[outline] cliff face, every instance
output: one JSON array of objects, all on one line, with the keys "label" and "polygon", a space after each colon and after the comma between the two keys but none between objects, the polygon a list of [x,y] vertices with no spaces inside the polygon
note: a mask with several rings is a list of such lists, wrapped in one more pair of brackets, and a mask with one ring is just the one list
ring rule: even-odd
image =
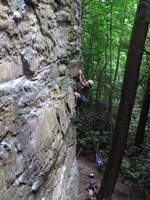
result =
[{"label": "cliff face", "polygon": [[75,158],[75,154],[76,132],[73,127],[71,121],[74,115],[74,101],[71,77],[76,75],[81,62],[80,43],[80,0],[0,0],[0,41],[1,45],[0,52],[0,199],[7,200],[31,199],[42,200],[72,200],[76,199],[78,183],[78,173]]}]

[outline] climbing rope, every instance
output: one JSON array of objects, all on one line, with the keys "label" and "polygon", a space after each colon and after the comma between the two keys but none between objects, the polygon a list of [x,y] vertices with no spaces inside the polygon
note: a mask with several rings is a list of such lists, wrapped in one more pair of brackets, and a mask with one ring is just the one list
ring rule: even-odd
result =
[{"label": "climbing rope", "polygon": [[87,127],[89,131],[91,139],[92,139],[92,145],[94,150],[95,158],[96,163],[97,167],[102,167],[106,164],[105,163],[101,158],[100,153],[99,151],[98,153],[97,146],[94,141],[91,129],[88,118],[87,117],[84,111],[82,110],[83,115],[86,121]]}]

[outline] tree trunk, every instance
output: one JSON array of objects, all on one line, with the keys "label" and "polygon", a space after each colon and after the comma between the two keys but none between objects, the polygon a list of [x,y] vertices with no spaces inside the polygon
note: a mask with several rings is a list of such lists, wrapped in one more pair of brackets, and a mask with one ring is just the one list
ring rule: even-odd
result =
[{"label": "tree trunk", "polygon": [[143,144],[144,140],[145,129],[147,120],[148,119],[148,115],[150,104],[150,73],[149,75],[146,88],[145,93],[143,99],[141,111],[139,122],[136,134],[135,141],[135,146],[139,146]]},{"label": "tree trunk", "polygon": [[124,28],[124,24],[126,15],[126,7],[125,5],[123,17],[121,21],[121,28],[118,42],[117,57],[116,66],[114,78],[113,83],[113,88],[115,88],[115,86],[118,74],[119,67],[120,61],[121,47],[121,43],[123,35]]},{"label": "tree trunk", "polygon": [[99,105],[101,93],[101,86],[103,85],[101,85],[104,72],[107,66],[107,49],[105,52],[105,62],[103,68],[102,66],[102,70],[101,67],[100,67],[98,75],[97,85],[96,90],[96,98],[95,107],[97,113],[99,110]]},{"label": "tree trunk", "polygon": [[106,121],[106,130],[109,130],[110,127],[110,133],[112,130],[112,17],[113,5],[112,0],[110,2],[110,17],[109,32],[109,64],[110,72],[109,87],[110,87],[109,89],[108,104],[108,111]]},{"label": "tree trunk", "polygon": [[88,80],[89,76],[89,72],[92,59],[92,52],[93,54],[92,49],[92,39],[93,41],[92,34],[94,33],[90,33],[90,37],[88,43],[88,47],[87,48],[89,49],[88,56],[86,64],[85,68],[84,66],[85,72],[85,76]]},{"label": "tree trunk", "polygon": [[112,196],[119,172],[122,160],[124,155],[124,151],[126,147],[128,132],[132,111],[135,99],[138,81],[141,62],[144,48],[144,45],[148,29],[148,22],[146,22],[146,14],[150,1],[144,0],[140,0],[138,6],[134,24],[128,53],[125,71],[124,78],[121,95],[121,99],[117,116],[116,122],[115,131],[112,138],[112,143],[111,147],[110,154],[102,182],[97,198],[99,200],[105,199],[106,200],[111,200]]}]

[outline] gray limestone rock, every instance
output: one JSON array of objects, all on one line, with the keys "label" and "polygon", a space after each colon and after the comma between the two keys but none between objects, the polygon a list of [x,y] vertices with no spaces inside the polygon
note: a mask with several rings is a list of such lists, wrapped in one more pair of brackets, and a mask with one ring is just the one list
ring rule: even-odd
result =
[{"label": "gray limestone rock", "polygon": [[40,181],[37,181],[33,183],[32,188],[32,192],[35,192],[39,189],[40,185]]},{"label": "gray limestone rock", "polygon": [[57,11],[56,18],[58,22],[64,22],[62,23],[67,22],[71,22],[71,14],[69,12],[62,10],[58,12]]},{"label": "gray limestone rock", "polygon": [[1,44],[0,55],[0,198],[6,200],[26,200],[30,199],[39,200],[75,200],[78,186],[78,172],[75,159],[76,137],[76,132],[72,125],[75,109],[75,102],[73,92],[73,86],[71,78],[75,75],[81,66],[80,33],[80,6],[78,0],[71,1],[67,0],[19,0],[7,1],[1,0],[0,11],[0,40]]},{"label": "gray limestone rock", "polygon": [[21,58],[23,66],[23,71],[24,75],[29,76],[33,76],[38,66],[37,65],[36,61],[34,61],[35,57],[34,52],[28,49],[25,49],[21,51]]},{"label": "gray limestone rock", "polygon": [[24,0],[27,5],[34,6],[38,6],[39,3],[38,0]]},{"label": "gray limestone rock", "polygon": [[22,17],[19,11],[13,11],[13,13],[12,17],[16,23],[19,23],[21,21]]}]

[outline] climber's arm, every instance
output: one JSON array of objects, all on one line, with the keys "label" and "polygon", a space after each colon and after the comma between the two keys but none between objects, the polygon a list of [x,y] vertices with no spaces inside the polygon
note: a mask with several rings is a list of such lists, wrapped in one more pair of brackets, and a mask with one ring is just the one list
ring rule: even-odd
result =
[{"label": "climber's arm", "polygon": [[86,80],[84,78],[83,74],[81,70],[79,70],[79,78],[81,85],[85,86],[84,85],[86,84]]}]

